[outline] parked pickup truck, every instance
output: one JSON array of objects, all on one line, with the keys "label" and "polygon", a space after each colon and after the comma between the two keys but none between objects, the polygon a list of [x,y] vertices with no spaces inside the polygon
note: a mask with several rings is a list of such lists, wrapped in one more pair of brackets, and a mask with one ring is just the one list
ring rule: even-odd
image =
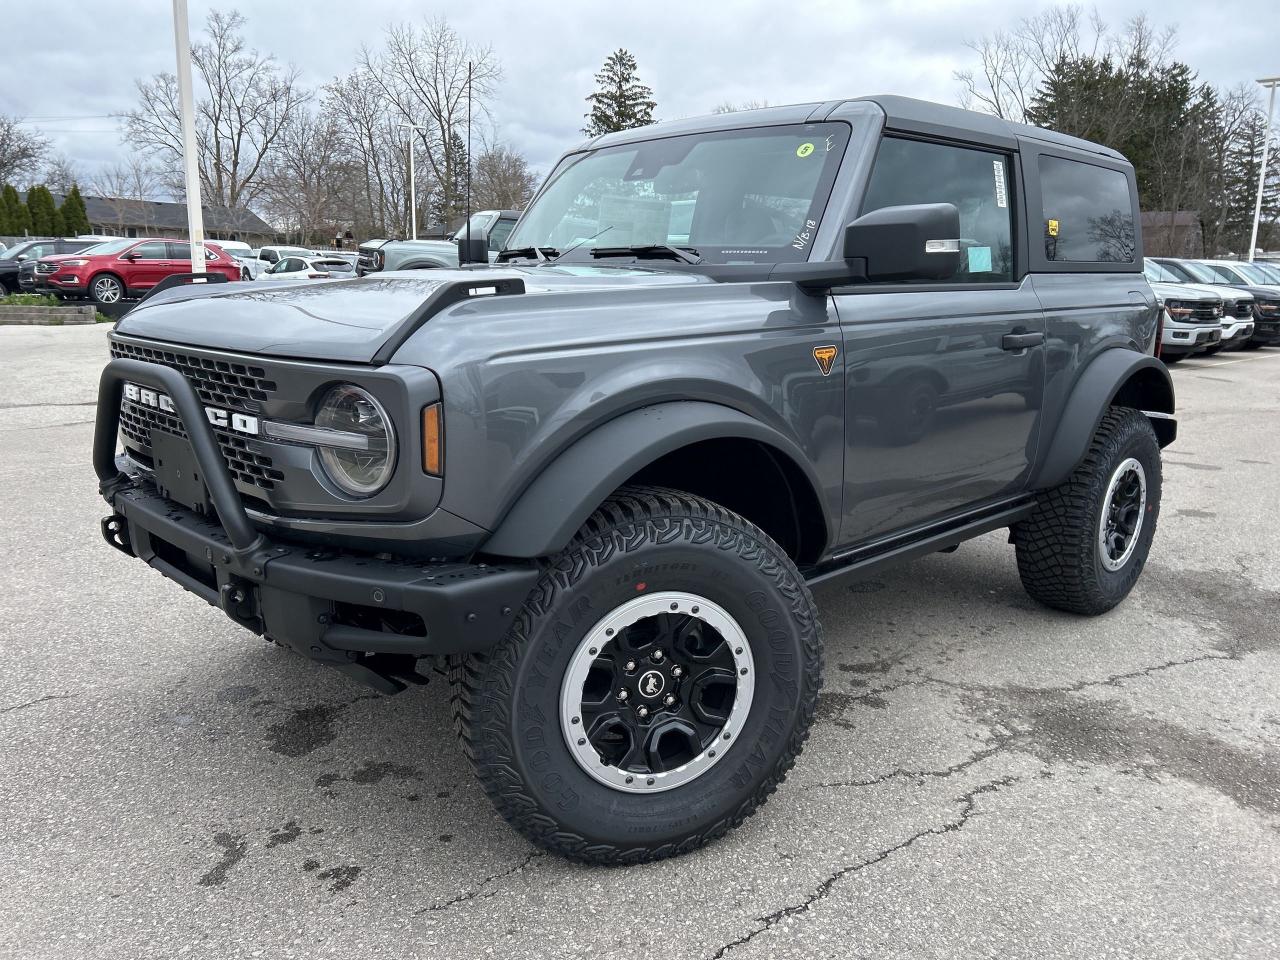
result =
[{"label": "parked pickup truck", "polygon": [[[445,269],[459,267],[459,240],[467,236],[467,225],[465,221],[459,231],[449,240],[372,240],[360,245],[356,271],[361,275],[377,272],[410,269]],[[474,213],[470,219],[471,235],[476,241],[483,240],[488,259],[495,260],[520,217],[520,210],[489,210]]]},{"label": "parked pickup truck", "polygon": [[221,284],[163,290],[124,316],[110,336],[111,359],[102,374],[93,459],[108,510],[104,538],[265,638],[386,692],[400,690],[425,660],[448,665],[462,745],[488,795],[505,818],[544,848],[591,863],[633,863],[688,851],[741,824],[795,764],[815,712],[822,675],[822,627],[812,585],[950,549],[985,532],[1008,528],[1024,588],[1043,605],[1085,616],[1107,612],[1131,592],[1146,563],[1161,509],[1161,448],[1175,439],[1174,387],[1154,349],[1160,309],[1143,274],[1135,172],[1120,154],[1092,143],[950,107],[884,96],[680,120],[601,136],[571,150],[552,171],[494,264],[278,286]]}]

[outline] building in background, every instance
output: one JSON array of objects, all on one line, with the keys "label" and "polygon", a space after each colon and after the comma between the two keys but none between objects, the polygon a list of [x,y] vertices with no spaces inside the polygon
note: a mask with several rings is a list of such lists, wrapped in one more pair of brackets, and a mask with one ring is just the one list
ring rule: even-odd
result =
[{"label": "building in background", "polygon": [[[93,235],[129,237],[161,236],[184,239],[188,237],[186,203],[140,200],[82,195]],[[272,227],[251,211],[205,205],[203,209],[205,237],[210,240],[240,240],[255,246],[275,241],[275,232]],[[55,205],[61,206],[64,196],[54,194]],[[20,199],[26,203],[26,193],[19,193]]]}]

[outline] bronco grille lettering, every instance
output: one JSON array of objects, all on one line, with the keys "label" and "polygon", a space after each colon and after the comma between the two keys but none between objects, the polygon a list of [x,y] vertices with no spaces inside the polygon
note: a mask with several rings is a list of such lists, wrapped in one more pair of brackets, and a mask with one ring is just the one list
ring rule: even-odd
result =
[{"label": "bronco grille lettering", "polygon": [[[214,407],[204,407],[207,418],[213,426],[252,436],[259,435],[259,421],[257,417]],[[131,402],[175,415],[176,409],[170,397],[154,390],[126,382],[123,388],[124,397]]]}]

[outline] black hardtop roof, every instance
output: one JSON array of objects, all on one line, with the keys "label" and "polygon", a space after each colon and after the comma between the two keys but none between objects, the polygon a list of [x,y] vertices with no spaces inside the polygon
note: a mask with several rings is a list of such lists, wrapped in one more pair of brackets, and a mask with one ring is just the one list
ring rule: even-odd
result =
[{"label": "black hardtop roof", "polygon": [[885,116],[886,129],[998,146],[1007,149],[1017,149],[1019,138],[1124,162],[1124,155],[1097,143],[1026,124],[1014,122],[989,114],[897,95],[874,95],[859,98],[773,107],[681,119],[603,135],[583,143],[579,150],[697,132],[822,121],[829,118],[843,106],[861,103],[873,105]]}]

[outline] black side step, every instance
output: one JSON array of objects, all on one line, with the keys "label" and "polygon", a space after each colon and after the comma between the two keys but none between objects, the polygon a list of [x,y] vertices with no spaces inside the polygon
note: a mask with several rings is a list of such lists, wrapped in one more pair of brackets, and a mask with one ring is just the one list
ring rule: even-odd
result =
[{"label": "black side step", "polygon": [[386,364],[411,336],[431,318],[451,306],[466,299],[525,294],[524,280],[518,277],[484,278],[484,271],[476,271],[477,278],[444,283],[425,300],[393,333],[372,358],[371,363],[375,365]]},{"label": "black side step", "polygon": [[1015,523],[1029,515],[1035,506],[1034,498],[1024,498],[974,514],[968,514],[910,534],[893,537],[853,549],[805,571],[805,579],[810,586],[839,577],[856,577],[865,576],[883,567],[905,562],[928,554],[950,550],[966,540]]}]

